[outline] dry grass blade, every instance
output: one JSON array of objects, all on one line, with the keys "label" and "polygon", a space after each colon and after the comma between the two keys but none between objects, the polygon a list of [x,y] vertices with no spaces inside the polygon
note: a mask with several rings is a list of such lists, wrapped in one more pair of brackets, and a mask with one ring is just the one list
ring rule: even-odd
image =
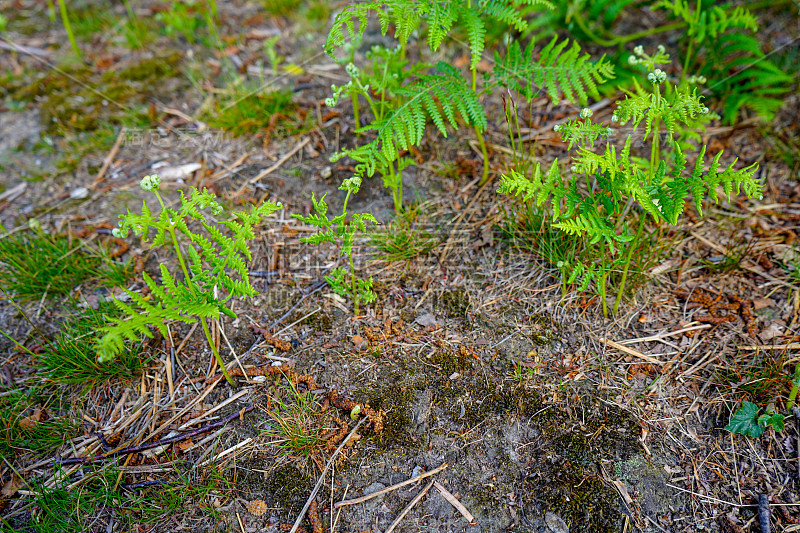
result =
[{"label": "dry grass blade", "polygon": [[666,363],[655,358],[621,344],[610,339],[600,338],[599,341],[607,345],[620,351],[646,361],[653,364],[664,365]]},{"label": "dry grass blade", "polygon": [[435,481],[431,480],[411,501],[396,518],[392,523],[387,529],[385,533],[391,533],[399,524],[402,520],[415,505],[420,501],[433,485]]},{"label": "dry grass blade", "polygon": [[474,521],[474,517],[459,500],[442,485],[438,481],[434,481],[434,485],[437,489],[447,501],[461,513],[467,521],[471,523]]},{"label": "dry grass blade", "polygon": [[334,508],[339,508],[343,506],[356,504],[364,502],[381,495],[398,489],[417,482],[427,477],[437,474],[448,467],[448,463],[444,463],[435,469],[434,469],[399,483],[375,492],[358,498],[337,502],[334,506]]}]

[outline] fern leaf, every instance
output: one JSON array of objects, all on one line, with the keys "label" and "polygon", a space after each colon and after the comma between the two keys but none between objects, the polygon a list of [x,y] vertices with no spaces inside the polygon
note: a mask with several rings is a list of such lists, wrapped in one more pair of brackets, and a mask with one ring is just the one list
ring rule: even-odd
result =
[{"label": "fern leaf", "polygon": [[480,60],[484,49],[486,30],[483,22],[477,10],[463,9],[463,22],[466,28],[468,39],[470,45],[471,59],[470,68],[474,70]]},{"label": "fern leaf", "polygon": [[494,84],[519,90],[524,97],[530,101],[536,93],[533,86],[544,88],[554,104],[558,102],[562,93],[569,101],[585,104],[590,95],[599,99],[597,85],[613,78],[613,65],[604,58],[592,63],[588,54],[581,55],[579,45],[575,41],[568,50],[564,51],[569,44],[568,40],[560,41],[555,36],[541,52],[538,61],[533,59],[533,42],[523,51],[517,41],[511,44],[504,58],[496,54],[496,63],[493,74]]}]

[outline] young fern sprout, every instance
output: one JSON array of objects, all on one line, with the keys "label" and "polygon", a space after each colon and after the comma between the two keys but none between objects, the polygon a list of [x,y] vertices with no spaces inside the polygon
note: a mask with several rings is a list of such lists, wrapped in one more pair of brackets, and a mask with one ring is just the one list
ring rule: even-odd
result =
[{"label": "young fern sprout", "polygon": [[[219,319],[221,313],[235,319],[235,314],[228,304],[232,298],[257,294],[250,282],[245,261],[252,260],[248,242],[255,237],[253,228],[265,217],[282,208],[282,204],[269,202],[251,208],[250,212],[233,212],[233,218],[219,222],[232,236],[227,236],[207,218],[206,211],[215,217],[223,214],[224,210],[213,193],[192,188],[188,198],[181,193],[179,209],[173,209],[166,206],[159,192],[161,181],[157,175],[143,177],[140,184],[143,190],[154,194],[161,209],[156,216],[144,201],[141,215],[129,212],[121,217],[120,225],[111,232],[118,238],[125,238],[131,230],[146,243],[151,229],[155,231],[155,237],[150,244],[151,249],[163,246],[172,248],[178,260],[180,276],[173,274],[164,262],[160,264],[161,283],[157,282],[144,271],[142,277],[151,294],[146,297],[126,289],[126,293],[132,304],[127,304],[118,299],[111,300],[127,319],[112,319],[113,324],[102,329],[103,335],[99,344],[98,359],[102,362],[111,360],[122,350],[126,340],[138,340],[141,335],[152,337],[151,327],[158,329],[164,336],[168,335],[166,322],[177,321],[192,324],[199,321],[210,348],[224,375],[230,384],[236,386],[226,368],[209,329],[207,319]],[[205,230],[206,236],[189,228],[189,222],[196,222]]]},{"label": "young fern sprout", "polygon": [[[680,138],[703,127],[709,111],[691,84],[670,85],[667,81],[667,74],[658,67],[670,60],[662,45],[652,56],[637,45],[630,61],[647,69],[647,85],[635,84],[635,91],[617,105],[611,120],[622,125],[630,121],[633,127],[621,150],[609,142],[599,154],[594,148],[599,139],[608,139],[614,131],[605,125],[593,123],[591,109],[583,108],[579,118],[553,127],[570,150],[576,146],[569,172],[564,176],[556,159],[546,172],[537,164],[527,176],[513,169],[503,176],[499,192],[534,200],[538,207],[549,201],[552,211],[553,226],[574,237],[587,237],[594,256],[590,262],[560,265],[566,284],[581,279],[580,289],[584,290],[594,280],[601,295],[604,315],[608,315],[606,300],[606,283],[611,267],[619,268],[621,275],[613,311],[617,311],[627,280],[633,251],[642,247],[642,235],[647,215],[658,223],[677,224],[689,195],[693,196],[696,208],[701,215],[703,200],[707,197],[718,202],[720,187],[727,198],[743,190],[750,197],[761,198],[762,183],[752,177],[759,166],[755,163],[742,169],[735,169],[736,160],[724,167],[720,162],[722,153],[717,153],[706,168],[706,146],[701,148],[693,167],[689,167]],[[631,231],[625,218],[631,204],[640,206],[641,212],[636,231]],[[637,158],[633,151],[634,142],[650,143],[649,160]],[[644,131],[638,128],[644,122]]]},{"label": "young fern sprout", "polygon": [[378,224],[377,220],[370,213],[352,214],[350,222],[345,222],[348,216],[347,205],[352,195],[356,194],[360,188],[362,181],[361,177],[355,176],[343,181],[338,190],[346,191],[346,194],[341,213],[332,219],[327,214],[328,207],[324,196],[318,201],[312,192],[312,202],[315,213],[307,216],[294,214],[293,217],[319,229],[317,233],[300,240],[314,245],[319,245],[326,242],[339,246],[342,254],[346,257],[349,268],[349,283],[347,279],[347,270],[338,267],[333,269],[325,279],[335,293],[344,296],[348,296],[354,301],[354,314],[359,315],[359,304],[362,300],[366,303],[370,303],[375,300],[376,296],[372,288],[373,281],[371,277],[367,280],[358,278],[355,271],[353,256],[353,248],[356,232],[366,232],[366,222]]}]

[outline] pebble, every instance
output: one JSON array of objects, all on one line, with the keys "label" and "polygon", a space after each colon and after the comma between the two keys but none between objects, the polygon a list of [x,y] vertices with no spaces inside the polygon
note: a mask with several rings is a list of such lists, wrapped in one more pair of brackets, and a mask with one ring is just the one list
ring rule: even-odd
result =
[{"label": "pebble", "polygon": [[71,199],[84,199],[88,197],[90,192],[88,188],[84,187],[79,187],[71,191],[70,196]]}]

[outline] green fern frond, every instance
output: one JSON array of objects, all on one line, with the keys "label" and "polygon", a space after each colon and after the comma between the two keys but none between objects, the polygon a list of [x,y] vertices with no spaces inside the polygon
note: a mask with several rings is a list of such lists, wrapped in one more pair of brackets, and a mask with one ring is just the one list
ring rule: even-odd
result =
[{"label": "green fern frond", "polygon": [[517,41],[511,43],[504,58],[496,53],[496,62],[493,73],[494,84],[519,92],[529,101],[537,94],[539,88],[545,89],[552,102],[557,103],[562,95],[571,102],[586,103],[589,95],[599,99],[597,84],[605,82],[613,78],[613,65],[603,57],[596,62],[591,62],[588,54],[582,54],[578,42],[573,42],[571,47],[564,52],[570,41],[565,39],[559,43],[555,36],[546,47],[540,51],[539,60],[534,60],[534,43],[532,42],[523,50]]},{"label": "green fern frond", "polygon": [[377,12],[380,19],[382,34],[387,32],[389,24],[389,16],[382,10],[383,2],[368,2],[361,4],[350,4],[343,11],[336,15],[324,47],[325,52],[332,57],[336,48],[341,47],[346,42],[347,38],[354,42],[360,42],[369,22],[369,14],[373,11]]},{"label": "green fern frond", "polygon": [[612,133],[607,126],[593,123],[590,119],[581,120],[573,119],[566,123],[563,123],[558,126],[558,131],[563,141],[568,143],[568,150],[577,144],[583,145],[587,145],[592,149],[598,138],[608,138]]},{"label": "green fern frond", "polygon": [[534,166],[532,175],[526,176],[513,169],[509,175],[505,174],[501,175],[501,183],[497,192],[503,194],[508,194],[514,196],[522,196],[524,201],[535,199],[537,205],[543,204],[561,185],[561,178],[558,169],[558,161],[556,158],[551,165],[547,175],[543,176],[541,167],[537,162]]},{"label": "green fern frond", "polygon": [[376,167],[385,165],[396,160],[401,152],[421,143],[427,122],[429,117],[442,135],[447,136],[445,117],[452,126],[456,128],[458,118],[482,131],[487,127],[487,120],[478,97],[465,82],[460,73],[452,66],[440,63],[436,66],[440,73],[424,75],[408,86],[398,89],[398,93],[406,102],[382,119],[374,122],[365,130],[375,130],[378,136],[374,141],[351,150],[345,150],[331,159],[335,160],[347,156],[362,164],[364,172],[370,176],[375,172]]},{"label": "green fern frond", "polygon": [[654,5],[653,9],[665,9],[671,11],[675,17],[683,19],[687,24],[687,34],[693,37],[699,43],[710,37],[714,38],[731,28],[743,28],[754,32],[758,30],[758,20],[750,11],[743,7],[739,6],[734,7],[714,5],[708,9],[703,9],[698,13],[692,9],[688,0],[661,0]]}]

